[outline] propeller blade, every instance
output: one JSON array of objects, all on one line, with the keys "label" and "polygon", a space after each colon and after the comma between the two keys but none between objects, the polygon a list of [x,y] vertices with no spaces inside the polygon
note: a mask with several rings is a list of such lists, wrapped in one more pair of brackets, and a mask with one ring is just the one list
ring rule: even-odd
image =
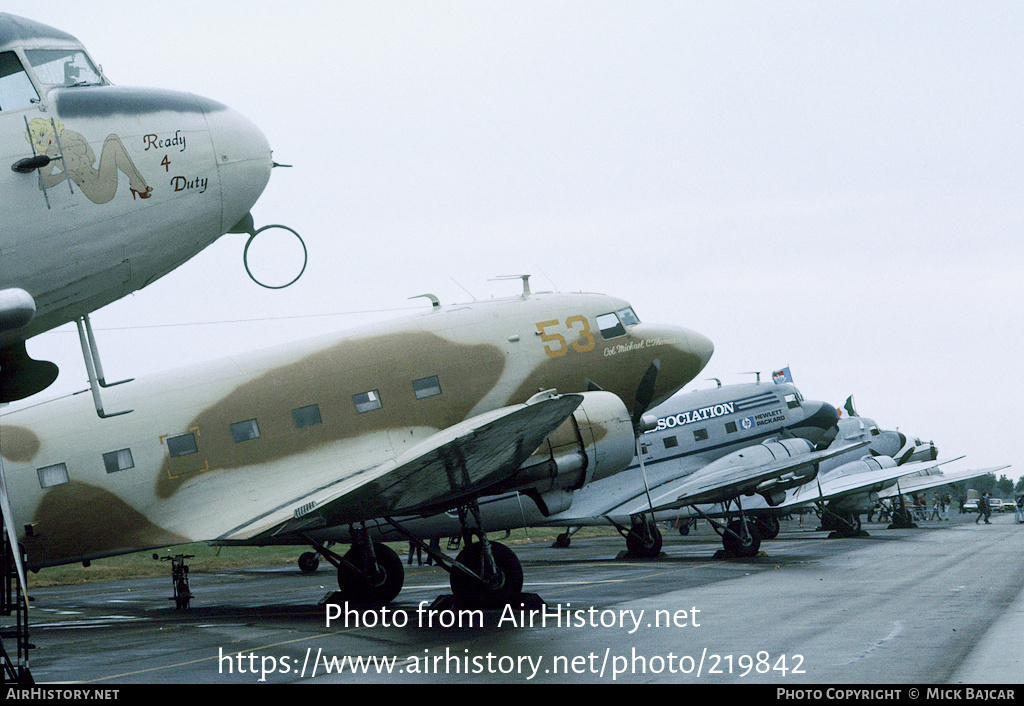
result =
[{"label": "propeller blade", "polygon": [[653,398],[658,375],[660,371],[660,360],[655,359],[645,372],[636,391],[634,408],[632,417],[632,421],[635,427],[640,422],[641,418],[649,406]]},{"label": "propeller blade", "polygon": [[828,449],[831,444],[837,436],[839,431],[838,426],[834,425],[827,430],[815,447],[814,451],[822,451]]}]

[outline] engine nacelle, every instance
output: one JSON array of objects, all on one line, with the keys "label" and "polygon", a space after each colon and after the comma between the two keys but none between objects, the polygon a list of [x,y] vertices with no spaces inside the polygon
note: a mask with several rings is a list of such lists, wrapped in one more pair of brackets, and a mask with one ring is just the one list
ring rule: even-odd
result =
[{"label": "engine nacelle", "polygon": [[[829,477],[850,476],[855,476],[878,470],[893,468],[897,466],[897,461],[887,456],[865,456],[857,460],[846,463],[828,472]],[[896,479],[894,478],[874,483],[862,489],[865,493],[871,492],[875,493],[896,483]]]},{"label": "engine nacelle", "polygon": [[612,393],[601,391],[582,392],[584,400],[571,416],[543,442],[541,446],[520,468],[515,475],[495,488],[495,492],[514,490],[544,493],[555,490],[576,490],[593,481],[610,476],[628,468],[635,455],[635,439],[631,417],[621,399]]},{"label": "engine nacelle", "polygon": [[715,472],[755,466],[771,463],[780,460],[805,455],[813,451],[813,447],[809,441],[801,438],[793,438],[780,441],[776,440],[770,440],[731,453],[709,464],[702,472],[709,475]]},{"label": "engine nacelle", "polygon": [[833,501],[829,503],[829,509],[838,514],[852,513],[857,514],[868,513],[872,511],[878,502],[879,497],[877,492],[859,492]]}]

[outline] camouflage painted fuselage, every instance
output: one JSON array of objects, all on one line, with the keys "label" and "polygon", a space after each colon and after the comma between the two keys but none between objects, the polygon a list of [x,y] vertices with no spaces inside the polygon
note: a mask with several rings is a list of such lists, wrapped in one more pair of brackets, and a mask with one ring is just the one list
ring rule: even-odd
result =
[{"label": "camouflage painted fuselage", "polygon": [[135,409],[131,414],[100,420],[85,396],[61,399],[2,416],[0,443],[18,532],[31,568],[192,541],[245,539],[267,529],[258,520],[301,505],[312,491],[385,463],[446,428],[480,414],[526,401],[539,391],[582,392],[591,382],[619,396],[631,412],[640,381],[655,359],[661,365],[651,404],[665,400],[704,368],[714,348],[705,337],[686,329],[635,322],[627,302],[601,294],[542,294],[431,310],[421,315],[137,381],[109,390],[112,403]]}]

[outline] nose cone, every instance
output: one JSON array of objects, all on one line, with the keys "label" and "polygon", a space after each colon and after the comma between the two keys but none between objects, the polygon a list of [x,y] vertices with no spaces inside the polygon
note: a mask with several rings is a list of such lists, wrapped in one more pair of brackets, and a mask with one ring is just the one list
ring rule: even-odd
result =
[{"label": "nose cone", "polygon": [[205,110],[216,162],[223,202],[223,230],[227,231],[235,225],[246,215],[262,193],[269,180],[272,163],[270,146],[262,131],[253,123],[238,112],[224,106]]},{"label": "nose cone", "polygon": [[642,324],[642,334],[638,337],[643,339],[652,356],[660,362],[660,369],[651,404],[652,407],[663,402],[697,376],[710,360],[714,350],[714,345],[707,337],[692,330],[680,327]]},{"label": "nose cone", "polygon": [[827,430],[837,425],[840,417],[837,408],[831,404],[819,401],[803,401],[801,406],[805,413],[804,425],[816,427],[822,430]]}]

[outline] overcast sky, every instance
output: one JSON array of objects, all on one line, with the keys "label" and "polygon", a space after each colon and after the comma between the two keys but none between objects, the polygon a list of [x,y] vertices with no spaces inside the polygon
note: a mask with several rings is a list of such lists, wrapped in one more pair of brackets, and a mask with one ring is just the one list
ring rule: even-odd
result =
[{"label": "overcast sky", "polygon": [[[283,223],[299,230],[309,249],[309,267],[298,283],[282,291],[263,290],[248,279],[242,264],[243,236],[226,236],[173,274],[93,316],[108,379],[134,376],[405,313],[412,295],[433,291],[445,303],[515,294],[519,283],[487,281],[501,275],[532,273],[533,289],[601,291],[628,299],[642,319],[688,326],[712,338],[717,351],[693,390],[713,376],[734,384],[787,365],[805,396],[839,405],[853,393],[861,415],[936,442],[944,456],[968,454],[956,467],[1014,464],[1006,473],[1015,480],[1024,472],[1024,443],[1019,432],[1024,268],[1024,131],[1024,4],[1017,2],[410,2],[179,2],[169,4],[6,0],[4,9],[77,35],[114,83],[185,90],[229,104],[263,128],[280,164],[253,213],[257,224]],[[86,386],[74,325],[35,338],[28,350],[62,366],[53,394]],[[252,254],[265,279],[290,278],[297,266],[295,242],[268,240]]]}]

